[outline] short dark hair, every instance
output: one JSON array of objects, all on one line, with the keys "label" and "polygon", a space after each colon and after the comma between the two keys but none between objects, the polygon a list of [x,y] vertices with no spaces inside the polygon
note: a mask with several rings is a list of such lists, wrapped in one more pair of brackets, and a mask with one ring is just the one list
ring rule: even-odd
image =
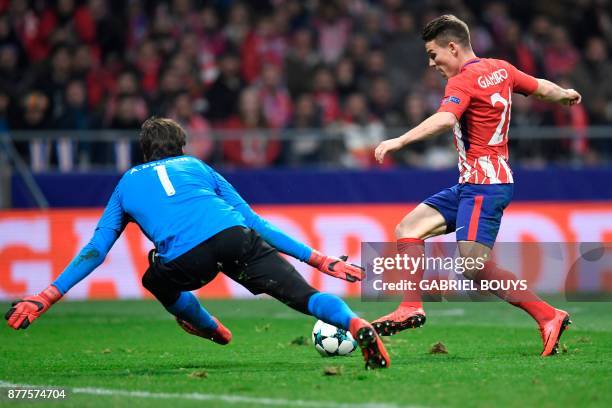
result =
[{"label": "short dark hair", "polygon": [[164,158],[183,155],[183,147],[186,143],[186,134],[184,130],[178,123],[171,119],[163,118],[151,117],[143,123],[139,141],[144,157],[145,162],[160,160]]},{"label": "short dark hair", "polygon": [[423,41],[427,42],[435,40],[441,45],[446,45],[450,42],[453,41],[465,47],[471,47],[469,29],[466,23],[453,15],[447,14],[438,17],[428,23],[422,31],[422,37]]}]

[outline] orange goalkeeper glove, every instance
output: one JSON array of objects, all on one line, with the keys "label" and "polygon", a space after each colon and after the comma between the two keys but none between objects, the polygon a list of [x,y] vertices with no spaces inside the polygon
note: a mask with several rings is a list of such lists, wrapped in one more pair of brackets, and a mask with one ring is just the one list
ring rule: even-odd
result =
[{"label": "orange goalkeeper glove", "polygon": [[316,268],[322,272],[340,279],[346,280],[350,282],[360,281],[363,279],[364,269],[360,266],[347,263],[348,256],[344,255],[338,258],[334,257],[326,256],[315,250],[313,250],[309,260],[306,262],[310,265]]},{"label": "orange goalkeeper glove", "polygon": [[25,297],[12,303],[12,306],[5,315],[5,319],[8,321],[8,325],[16,330],[21,329],[25,329],[36,319],[50,308],[55,303],[61,299],[62,295],[58,289],[53,285],[49,285],[48,287],[37,295]]}]

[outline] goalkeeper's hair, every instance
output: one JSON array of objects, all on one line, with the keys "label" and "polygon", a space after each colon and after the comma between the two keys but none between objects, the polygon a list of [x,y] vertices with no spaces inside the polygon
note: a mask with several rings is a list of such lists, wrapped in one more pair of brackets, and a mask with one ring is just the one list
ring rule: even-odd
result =
[{"label": "goalkeeper's hair", "polygon": [[186,143],[186,133],[182,127],[172,119],[163,118],[159,118],[152,116],[142,124],[139,142],[144,156],[144,161],[147,162],[158,160],[165,158],[183,155],[183,148]]},{"label": "goalkeeper's hair", "polygon": [[428,23],[422,31],[422,37],[423,41],[428,42],[434,40],[441,46],[445,46],[452,41],[457,43],[464,47],[471,47],[469,29],[466,23],[453,15],[447,14],[438,17]]}]

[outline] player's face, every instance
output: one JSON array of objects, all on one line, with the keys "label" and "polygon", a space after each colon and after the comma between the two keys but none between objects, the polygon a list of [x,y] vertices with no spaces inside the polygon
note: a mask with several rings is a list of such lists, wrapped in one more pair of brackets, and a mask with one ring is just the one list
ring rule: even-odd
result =
[{"label": "player's face", "polygon": [[425,43],[425,48],[428,55],[429,62],[429,66],[435,68],[443,77],[447,79],[457,74],[460,69],[459,59],[457,57],[457,51],[456,44],[452,42],[445,46],[441,46],[434,40]]}]

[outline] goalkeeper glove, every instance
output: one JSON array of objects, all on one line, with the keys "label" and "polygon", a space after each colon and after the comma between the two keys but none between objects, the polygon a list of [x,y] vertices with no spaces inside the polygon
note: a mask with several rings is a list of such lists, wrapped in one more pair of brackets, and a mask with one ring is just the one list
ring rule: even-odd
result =
[{"label": "goalkeeper glove", "polygon": [[25,297],[12,303],[12,306],[5,315],[5,319],[8,321],[8,325],[17,330],[20,329],[25,329],[36,319],[50,308],[55,303],[61,299],[62,295],[58,289],[53,285],[49,285],[48,287],[37,295]]},{"label": "goalkeeper glove", "polygon": [[363,279],[364,269],[360,266],[347,263],[348,256],[344,255],[338,258],[326,256],[315,250],[313,250],[309,260],[306,262],[310,265],[316,268],[322,272],[340,279],[346,280],[350,282],[360,281]]}]

